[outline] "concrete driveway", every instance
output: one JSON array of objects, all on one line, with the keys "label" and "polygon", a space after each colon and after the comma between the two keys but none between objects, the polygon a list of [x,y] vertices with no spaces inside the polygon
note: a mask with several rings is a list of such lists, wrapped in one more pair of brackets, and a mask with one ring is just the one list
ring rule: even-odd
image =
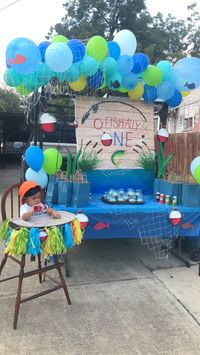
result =
[{"label": "concrete driveway", "polygon": [[[68,252],[68,260],[71,276],[67,279],[72,305],[68,306],[62,290],[21,305],[17,331],[12,329],[17,281],[13,280],[0,284],[0,318],[1,322],[0,343],[0,355],[32,354],[101,355],[133,355],[137,354],[148,355],[174,354],[179,355],[200,354],[200,281],[197,264],[188,269],[182,262],[172,255],[167,261],[163,259],[159,260],[155,258],[154,252],[149,250],[147,246],[141,245],[141,241],[133,239],[121,240],[107,240],[85,241],[79,246]],[[0,168],[0,193],[12,183],[19,180],[19,165]],[[27,296],[38,290],[48,288],[49,280],[40,286],[37,276],[24,280],[23,294]],[[16,273],[16,265],[9,261],[2,273],[2,277]],[[34,267],[34,262],[27,262],[27,268]],[[1,243],[1,256],[4,248]]]}]

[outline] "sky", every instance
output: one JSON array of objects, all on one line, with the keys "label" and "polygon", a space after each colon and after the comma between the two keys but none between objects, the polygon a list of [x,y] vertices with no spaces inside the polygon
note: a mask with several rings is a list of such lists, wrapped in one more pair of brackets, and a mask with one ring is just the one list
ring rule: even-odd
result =
[{"label": "sky", "polygon": [[[65,14],[63,6],[64,0],[0,0],[0,81],[3,81],[3,74],[6,69],[5,62],[5,58],[6,48],[9,42],[18,37],[25,37],[30,39],[37,44],[44,41],[50,27],[61,21],[62,16]],[[166,15],[170,13],[181,20],[187,17],[187,6],[194,2],[198,3],[198,9],[200,12],[200,0],[146,0],[147,10],[154,16],[158,11]]]}]

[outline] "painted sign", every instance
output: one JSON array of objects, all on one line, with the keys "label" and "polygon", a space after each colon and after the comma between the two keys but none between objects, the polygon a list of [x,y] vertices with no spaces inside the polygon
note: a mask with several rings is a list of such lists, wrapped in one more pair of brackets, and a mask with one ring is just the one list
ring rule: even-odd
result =
[{"label": "painted sign", "polygon": [[78,147],[82,144],[86,152],[95,151],[99,153],[103,159],[100,169],[133,169],[138,168],[135,164],[139,153],[146,150],[154,148],[154,134],[153,111],[153,106],[139,101],[132,101],[127,98],[117,97],[113,97],[109,99],[81,97],[76,99],[76,118],[78,122],[78,127],[76,131]]}]

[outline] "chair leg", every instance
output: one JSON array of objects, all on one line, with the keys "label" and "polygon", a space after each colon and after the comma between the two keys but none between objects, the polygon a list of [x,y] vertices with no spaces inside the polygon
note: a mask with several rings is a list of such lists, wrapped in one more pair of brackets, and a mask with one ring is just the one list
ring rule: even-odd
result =
[{"label": "chair leg", "polygon": [[21,302],[21,298],[22,284],[24,276],[23,273],[24,275],[25,262],[26,254],[23,254],[21,258],[21,264],[20,268],[19,277],[18,287],[16,299],[15,308],[14,318],[13,329],[15,329],[17,328],[17,324],[19,312]]},{"label": "chair leg", "polygon": [[69,305],[71,305],[71,302],[67,286],[64,278],[62,272],[60,264],[58,260],[58,257],[56,256],[54,256],[55,260],[56,267],[58,271],[60,278],[63,289]]},{"label": "chair leg", "polygon": [[1,263],[0,268],[0,276],[1,274],[1,273],[6,263],[8,257],[8,253],[7,255],[6,253]]},{"label": "chair leg", "polygon": [[[38,254],[38,269],[41,269],[42,265],[41,264],[41,254]],[[39,275],[39,282],[42,283],[42,272],[40,272]]]}]

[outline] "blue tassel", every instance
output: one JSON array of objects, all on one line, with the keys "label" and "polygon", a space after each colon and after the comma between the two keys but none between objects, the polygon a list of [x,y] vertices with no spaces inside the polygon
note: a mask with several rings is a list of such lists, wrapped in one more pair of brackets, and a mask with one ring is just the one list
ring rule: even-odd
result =
[{"label": "blue tassel", "polygon": [[6,237],[5,242],[6,247],[9,241],[10,237],[10,236],[13,230],[13,228],[10,228],[10,229]]},{"label": "blue tassel", "polygon": [[37,256],[38,254],[42,254],[42,251],[40,241],[40,229],[38,228],[31,228],[29,232],[28,243],[27,254],[32,254],[30,255]]},{"label": "blue tassel", "polygon": [[74,245],[73,237],[71,229],[69,224],[65,224],[63,227],[62,233],[64,237],[64,243],[67,249],[68,248],[72,248]]}]

